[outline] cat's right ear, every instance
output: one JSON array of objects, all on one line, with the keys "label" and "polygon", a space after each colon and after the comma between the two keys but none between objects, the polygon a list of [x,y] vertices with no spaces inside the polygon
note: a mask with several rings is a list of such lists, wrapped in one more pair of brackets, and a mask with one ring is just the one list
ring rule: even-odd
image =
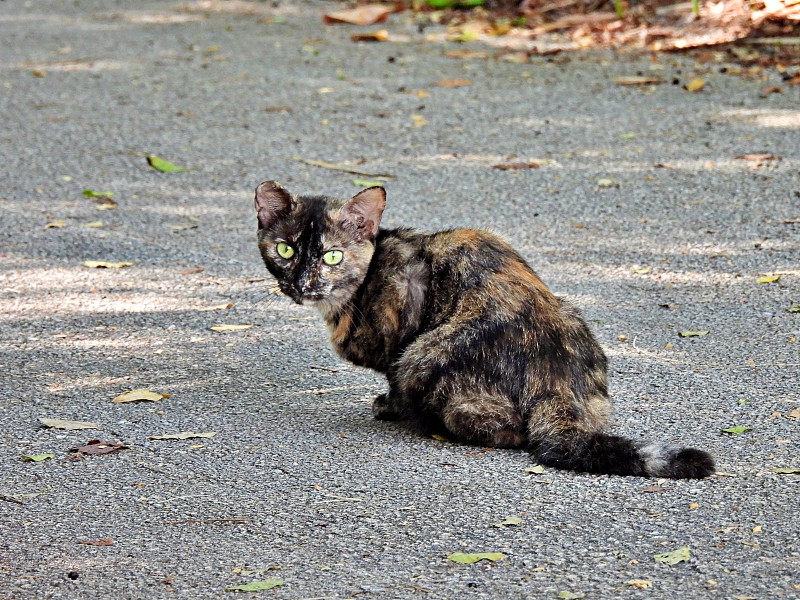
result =
[{"label": "cat's right ear", "polygon": [[266,228],[273,224],[282,215],[289,212],[292,206],[292,199],[290,195],[278,182],[270,180],[262,183],[256,188],[255,195],[255,207],[258,217],[259,229]]}]

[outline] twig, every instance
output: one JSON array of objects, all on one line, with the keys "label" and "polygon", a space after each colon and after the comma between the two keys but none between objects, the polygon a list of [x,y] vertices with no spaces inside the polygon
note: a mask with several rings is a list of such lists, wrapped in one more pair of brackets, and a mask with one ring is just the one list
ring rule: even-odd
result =
[{"label": "twig", "polygon": [[14,503],[25,506],[25,503],[18,499],[4,494],[0,494],[0,500]]},{"label": "twig", "polygon": [[375,177],[393,178],[393,175],[386,173],[373,173],[344,165],[341,165],[324,161],[307,159],[297,156],[293,156],[292,159],[310,165],[332,170],[340,171],[353,174]]}]

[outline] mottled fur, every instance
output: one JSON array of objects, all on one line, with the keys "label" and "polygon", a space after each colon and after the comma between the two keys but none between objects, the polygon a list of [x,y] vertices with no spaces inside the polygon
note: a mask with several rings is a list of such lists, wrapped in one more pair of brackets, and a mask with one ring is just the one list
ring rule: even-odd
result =
[{"label": "mottled fur", "polygon": [[[347,202],[321,197],[291,196],[276,182],[265,182],[258,187],[255,202],[259,220],[259,246],[268,270],[275,276],[283,292],[298,303],[316,306],[328,324],[334,349],[348,361],[386,374],[390,391],[374,400],[373,413],[377,419],[406,419],[429,431],[442,430],[457,439],[484,446],[528,448],[540,463],[553,467],[600,473],[681,478],[703,478],[715,470],[711,456],[703,451],[654,443],[638,442],[606,433],[611,412],[607,389],[607,358],[576,309],[551,293],[522,257],[503,240],[485,231],[459,229],[432,233],[378,228],[386,200],[383,188],[368,188]],[[342,250],[345,258],[336,266],[325,265],[321,256],[330,249]],[[278,242],[289,243],[297,252],[289,261],[280,257],[275,249]]]}]

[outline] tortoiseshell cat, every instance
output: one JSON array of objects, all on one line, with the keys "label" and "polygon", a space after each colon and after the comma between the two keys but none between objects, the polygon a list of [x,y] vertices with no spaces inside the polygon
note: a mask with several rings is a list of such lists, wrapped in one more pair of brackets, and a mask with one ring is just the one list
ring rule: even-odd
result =
[{"label": "tortoiseshell cat", "polygon": [[365,189],[347,202],[320,196],[292,196],[275,181],[266,181],[255,190],[259,247],[267,268],[276,279],[282,292],[298,303],[318,308],[328,325],[336,352],[353,363],[387,374],[389,392],[376,398],[371,409],[377,419],[408,419],[428,431],[443,430],[456,439],[484,446],[527,448],[542,465],[586,472],[676,478],[703,478],[714,472],[714,461],[707,452],[659,443],[640,442],[605,433],[612,412],[607,392],[607,358],[575,308],[552,294],[519,254],[503,240],[487,232],[465,229],[426,233],[405,229],[379,229],[386,196],[382,186]]}]

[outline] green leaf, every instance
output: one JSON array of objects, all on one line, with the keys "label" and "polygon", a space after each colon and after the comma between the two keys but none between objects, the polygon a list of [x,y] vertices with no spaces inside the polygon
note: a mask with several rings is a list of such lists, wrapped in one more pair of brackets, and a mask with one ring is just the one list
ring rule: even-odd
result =
[{"label": "green leaf", "polygon": [[625,133],[620,136],[624,140],[629,140],[634,139],[636,138],[636,134],[631,132],[629,133]]},{"label": "green leaf", "polygon": [[428,7],[429,6],[436,9],[459,8],[471,8],[484,5],[487,0],[427,0]]},{"label": "green leaf", "polygon": [[502,521],[494,524],[493,527],[515,526],[520,525],[524,522],[520,517],[511,515]]},{"label": "green leaf", "polygon": [[357,186],[366,188],[378,186],[383,186],[384,182],[377,180],[373,180],[359,179],[357,178],[352,180],[353,184]]},{"label": "green leaf", "polygon": [[56,454],[50,453],[43,453],[45,454],[27,455],[22,455],[21,458],[29,462],[41,462],[45,460],[54,458]]},{"label": "green leaf", "polygon": [[720,429],[722,433],[733,434],[739,434],[743,433],[752,429],[750,426],[735,426],[724,429]]},{"label": "green leaf", "polygon": [[679,337],[699,337],[707,335],[711,332],[707,330],[685,330],[678,333]]},{"label": "green leaf", "polygon": [[756,282],[760,284],[774,283],[780,281],[781,277],[780,275],[773,275],[771,276],[764,276],[757,278]]},{"label": "green leaf", "polygon": [[561,599],[570,600],[584,598],[584,594],[576,594],[572,592],[568,591],[563,591],[558,593],[557,598]]},{"label": "green leaf", "polygon": [[476,553],[469,553],[455,552],[448,556],[447,559],[453,562],[464,564],[471,564],[476,563],[482,560],[497,561],[504,559],[506,555],[498,552]]},{"label": "green leaf", "polygon": [[283,585],[285,581],[271,578],[260,581],[255,581],[242,585],[225,588],[225,591],[232,591],[249,592],[267,590]]},{"label": "green leaf", "polygon": [[83,195],[88,198],[98,198],[105,197],[110,198],[114,196],[114,192],[110,191],[104,191],[100,192],[87,189],[83,189]]},{"label": "green leaf", "polygon": [[772,468],[771,471],[776,474],[800,474],[800,467],[787,467],[783,468]]},{"label": "green leaf", "polygon": [[800,313],[800,304],[793,304],[787,308],[787,312],[794,313]]},{"label": "green leaf", "polygon": [[661,554],[655,554],[653,559],[657,562],[672,565],[682,562],[688,562],[690,558],[690,546],[683,546],[674,551]]},{"label": "green leaf", "polygon": [[746,398],[742,398],[737,401],[737,405],[741,406],[745,405],[749,405],[751,401],[749,401],[751,400]]},{"label": "green leaf", "polygon": [[161,158],[154,155],[147,155],[147,160],[150,166],[161,172],[174,172],[185,171],[189,169],[183,167],[177,166]]}]

